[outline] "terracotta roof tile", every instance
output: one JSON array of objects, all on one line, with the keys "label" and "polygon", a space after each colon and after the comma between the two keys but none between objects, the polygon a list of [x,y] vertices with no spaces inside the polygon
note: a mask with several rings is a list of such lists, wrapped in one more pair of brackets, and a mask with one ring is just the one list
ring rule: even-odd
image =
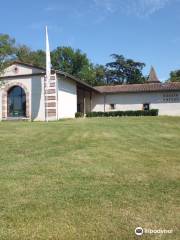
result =
[{"label": "terracotta roof tile", "polygon": [[102,93],[120,93],[137,92],[151,92],[168,91],[175,91],[179,90],[180,92],[180,82],[174,82],[172,83],[153,83],[135,84],[120,85],[106,86],[101,86],[95,87],[96,89]]}]

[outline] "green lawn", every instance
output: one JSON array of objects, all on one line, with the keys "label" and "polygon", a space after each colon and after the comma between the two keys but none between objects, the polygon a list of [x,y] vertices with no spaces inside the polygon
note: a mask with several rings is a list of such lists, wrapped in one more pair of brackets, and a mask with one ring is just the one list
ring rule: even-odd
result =
[{"label": "green lawn", "polygon": [[[113,240],[118,239],[122,240],[141,239],[180,239],[179,191],[180,187],[180,118],[160,117],[131,117],[133,118],[85,119],[67,120],[49,123],[5,122],[0,123],[0,240],[26,240],[31,239],[38,240],[61,239],[74,240],[94,239]],[[140,238],[135,236],[134,229],[139,226],[154,229],[173,229],[173,234],[153,235],[146,234]]]}]

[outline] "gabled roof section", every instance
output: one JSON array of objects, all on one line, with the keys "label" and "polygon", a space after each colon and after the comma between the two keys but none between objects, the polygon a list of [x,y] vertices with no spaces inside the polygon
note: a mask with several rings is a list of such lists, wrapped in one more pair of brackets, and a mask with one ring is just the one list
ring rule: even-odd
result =
[{"label": "gabled roof section", "polygon": [[45,69],[40,67],[39,67],[29,64],[18,61],[14,61],[10,63],[8,67],[4,69],[3,74],[2,72],[1,77],[7,78],[20,76],[33,75],[45,74]]},{"label": "gabled roof section", "polygon": [[152,65],[149,76],[148,77],[147,83],[160,83],[159,79],[158,78],[155,70],[153,66]]},{"label": "gabled roof section", "polygon": [[[40,67],[27,63],[26,63],[19,61],[13,61],[4,71],[4,72],[0,78],[1,79],[15,78],[18,77],[42,75],[42,76],[46,74],[46,69],[42,67]],[[56,73],[57,75],[66,77],[71,79],[76,82],[79,86],[82,86],[87,89],[97,92],[99,92],[99,91],[83,81],[82,82],[79,78],[75,77],[72,75],[62,71],[53,70],[52,68],[51,73],[54,74]]]},{"label": "gabled roof section", "polygon": [[28,67],[33,68],[39,69],[40,70],[45,71],[45,68],[33,65],[34,64],[25,63],[17,60],[15,61],[14,61],[10,64],[12,65],[13,64],[17,64]]}]

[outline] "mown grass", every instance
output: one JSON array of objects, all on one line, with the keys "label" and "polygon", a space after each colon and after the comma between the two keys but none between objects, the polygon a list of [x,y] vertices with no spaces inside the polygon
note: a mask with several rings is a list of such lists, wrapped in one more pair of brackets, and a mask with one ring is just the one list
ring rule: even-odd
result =
[{"label": "mown grass", "polygon": [[140,239],[134,235],[134,229],[138,226],[154,229],[173,229],[173,234],[144,235],[141,239],[180,239],[179,191],[180,187],[179,175],[180,165],[180,117],[142,117],[138,118],[85,119],[69,120],[48,123],[8,122],[0,122],[0,239],[24,240],[31,239],[37,240],[58,239],[113,239]]}]

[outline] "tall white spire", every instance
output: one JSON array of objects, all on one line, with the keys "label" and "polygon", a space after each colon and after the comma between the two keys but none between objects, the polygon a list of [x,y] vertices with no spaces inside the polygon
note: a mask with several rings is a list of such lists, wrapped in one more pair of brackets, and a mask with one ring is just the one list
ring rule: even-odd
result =
[{"label": "tall white spire", "polygon": [[51,68],[51,63],[50,50],[49,41],[48,34],[48,30],[46,25],[46,78],[47,82],[46,80],[48,87],[50,82]]}]

